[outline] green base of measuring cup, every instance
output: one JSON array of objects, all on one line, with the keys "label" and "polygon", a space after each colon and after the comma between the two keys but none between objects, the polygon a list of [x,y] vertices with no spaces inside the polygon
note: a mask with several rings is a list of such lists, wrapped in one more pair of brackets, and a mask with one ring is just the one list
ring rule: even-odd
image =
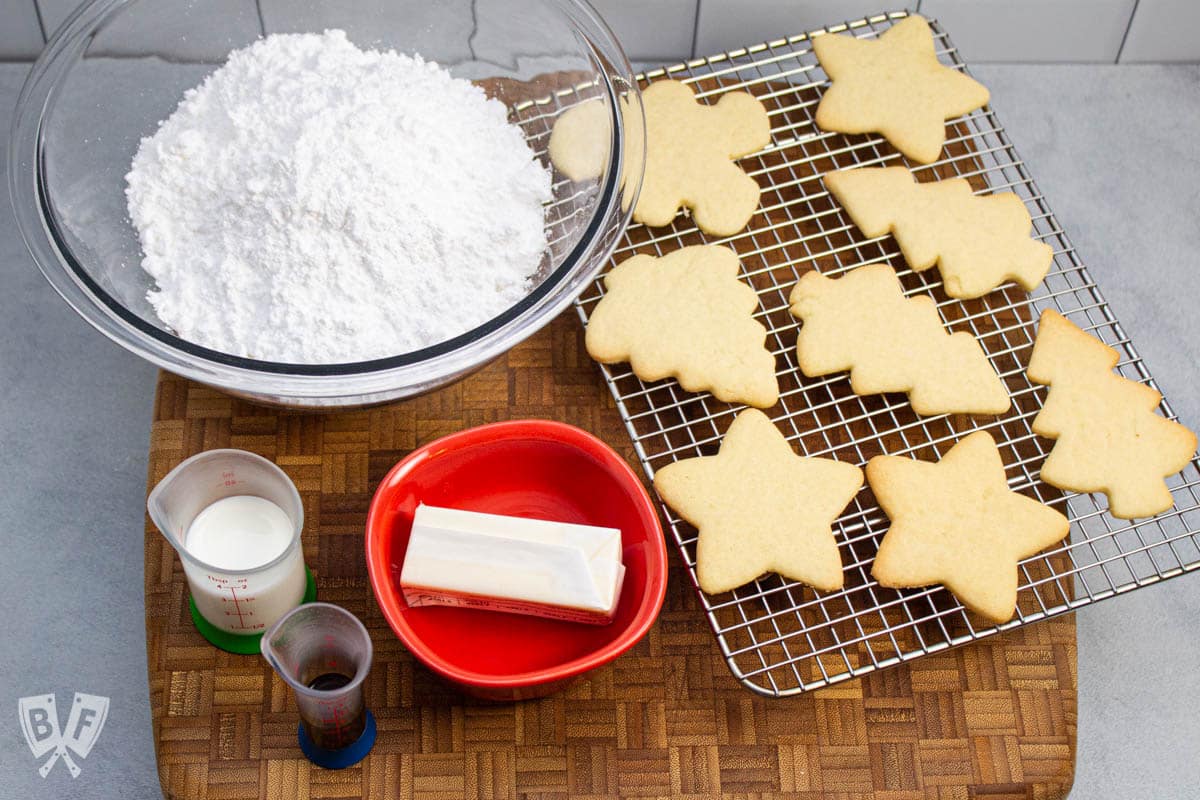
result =
[{"label": "green base of measuring cup", "polygon": [[[200,634],[210,643],[223,650],[237,654],[255,655],[261,653],[260,644],[263,633],[251,634],[233,634],[219,629],[203,617],[198,611],[193,599],[189,596],[189,607],[193,623]],[[300,604],[315,602],[317,593],[315,579],[306,565],[306,589]]]}]

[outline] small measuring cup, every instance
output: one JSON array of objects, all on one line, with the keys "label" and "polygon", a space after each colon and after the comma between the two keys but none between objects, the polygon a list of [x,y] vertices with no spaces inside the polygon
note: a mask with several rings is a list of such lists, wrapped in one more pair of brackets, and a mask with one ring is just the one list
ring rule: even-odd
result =
[{"label": "small measuring cup", "polygon": [[[264,631],[298,604],[315,599],[315,583],[305,567],[301,545],[303,509],[298,491],[286,474],[275,463],[255,454],[233,448],[205,451],[182,462],[163,478],[148,496],[147,509],[154,524],[179,554],[189,584],[191,617],[199,632],[214,645],[234,653],[251,654],[259,652],[259,641]],[[283,510],[293,524],[292,539],[282,553],[267,563],[248,569],[224,569],[204,562],[186,549],[186,535],[197,514],[213,503],[226,497],[252,495],[267,499]]]},{"label": "small measuring cup", "polygon": [[366,756],[374,743],[376,732],[374,717],[364,705],[362,684],[370,669],[374,649],[367,630],[355,616],[341,607],[327,603],[309,603],[292,610],[277,622],[261,639],[263,657],[294,692],[301,719],[298,735],[301,749],[310,761],[326,768],[339,769],[356,763]]}]

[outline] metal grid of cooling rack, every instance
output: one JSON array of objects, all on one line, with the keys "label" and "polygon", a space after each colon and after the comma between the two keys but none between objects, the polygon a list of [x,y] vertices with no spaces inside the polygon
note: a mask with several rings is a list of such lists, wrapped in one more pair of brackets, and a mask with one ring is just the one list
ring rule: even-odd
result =
[{"label": "metal grid of cooling rack", "polygon": [[[1120,375],[1152,386],[1156,385],[1061,228],[990,106],[955,121],[941,162],[912,170],[924,178],[965,176],[979,192],[1012,191],[1024,200],[1032,215],[1036,237],[1054,248],[1054,264],[1044,284],[1031,294],[1003,288],[981,301],[952,301],[941,292],[935,269],[919,274],[907,269],[892,238],[864,239],[823,189],[819,176],[834,167],[907,163],[878,136],[846,137],[819,131],[811,119],[827,81],[809,48],[811,33],[651,71],[642,82],[667,77],[693,84],[702,100],[713,103],[725,91],[746,89],[767,103],[772,120],[772,145],[738,162],[763,185],[761,208],[744,232],[724,239],[705,237],[683,216],[668,228],[631,227],[616,249],[614,263],[640,251],[662,255],[688,243],[725,243],[740,255],[743,279],[755,287],[781,380],[781,403],[767,411],[799,453],[861,463],[879,452],[937,459],[972,429],[990,430],[1004,454],[1010,487],[1064,511],[1072,520],[1071,535],[1059,545],[1020,564],[1019,610],[1012,621],[996,627],[969,614],[941,587],[900,591],[881,587],[869,577],[872,560],[889,521],[864,487],[834,526],[847,578],[843,590],[821,593],[771,574],[721,596],[699,595],[730,669],[750,690],[781,697],[824,686],[1021,626],[1200,567],[1200,465],[1195,458],[1183,473],[1168,479],[1177,505],[1151,520],[1123,521],[1107,515],[1103,495],[1066,495],[1041,482],[1038,471],[1052,443],[1035,436],[1029,427],[1047,392],[1024,377],[1039,311],[1049,306],[1121,352]],[[1002,418],[915,417],[902,396],[854,397],[843,374],[810,381],[798,373],[793,354],[798,323],[787,314],[787,294],[800,274],[814,268],[833,275],[879,260],[896,266],[907,293],[932,293],[948,328],[973,332],[1013,395],[1014,408]],[[670,461],[715,453],[721,436],[740,408],[681,390],[674,380],[643,383],[624,364],[602,368],[648,478]],[[670,530],[695,583],[695,530],[663,506]],[[905,14],[896,12],[831,27],[823,31],[875,38]],[[966,67],[943,29],[933,22],[939,59],[960,70]],[[583,321],[605,292],[600,278],[581,297],[576,306]],[[1165,400],[1160,412],[1175,418]]]}]

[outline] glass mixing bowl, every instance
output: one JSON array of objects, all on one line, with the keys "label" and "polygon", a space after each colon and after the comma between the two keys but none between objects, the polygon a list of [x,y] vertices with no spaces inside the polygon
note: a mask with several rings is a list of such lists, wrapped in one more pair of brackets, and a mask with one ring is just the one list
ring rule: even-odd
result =
[{"label": "glass mixing bowl", "polygon": [[[627,59],[609,28],[584,0],[94,0],[65,21],[32,69],[18,101],[9,154],[10,190],[21,235],[46,279],[81,316],[112,340],[165,369],[259,402],[310,407],[364,405],[420,394],[464,376],[533,334],[576,298],[608,258],[627,223],[641,182],[643,129],[640,97]],[[594,116],[605,129],[590,140],[608,144],[596,178],[573,182],[556,172],[546,219],[548,245],[527,296],[491,320],[452,339],[416,351],[355,363],[307,365],[262,361],[219,352],[182,339],[160,321],[145,296],[154,281],[140,268],[141,248],[126,211],[124,178],[141,139],[172,113],[186,91],[224,63],[229,52],[271,33],[317,32],[340,27],[358,47],[417,53],[480,85],[508,106],[510,120],[521,126],[532,149],[546,165],[550,129],[561,112],[584,101],[599,100],[606,112]]]}]

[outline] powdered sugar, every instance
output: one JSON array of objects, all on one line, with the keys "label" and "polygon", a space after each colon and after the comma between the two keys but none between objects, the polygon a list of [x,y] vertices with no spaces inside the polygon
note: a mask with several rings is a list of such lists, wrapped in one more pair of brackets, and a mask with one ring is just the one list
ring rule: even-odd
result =
[{"label": "powdered sugar", "polygon": [[546,247],[543,204],[551,198],[549,172],[533,156],[519,129],[507,122],[505,106],[433,63],[397,53],[359,50],[338,30],[321,34],[273,35],[231,55],[227,63],[185,96],[178,109],[139,148],[127,178],[128,211],[144,248],[142,268],[157,281],[148,297],[162,321],[187,340],[233,354],[294,363],[346,362],[396,355],[451,338],[486,321],[524,297]]}]

